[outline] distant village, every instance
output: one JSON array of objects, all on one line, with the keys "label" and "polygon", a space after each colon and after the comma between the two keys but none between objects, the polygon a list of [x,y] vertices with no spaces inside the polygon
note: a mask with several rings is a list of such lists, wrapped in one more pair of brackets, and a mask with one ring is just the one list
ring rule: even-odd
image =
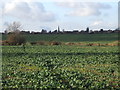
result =
[{"label": "distant village", "polygon": [[[24,31],[16,30],[16,32],[20,32],[22,34],[95,34],[108,33],[119,33],[120,31],[119,29],[111,30],[112,29],[106,30],[102,29],[98,30],[93,30],[89,29],[89,27],[86,28],[86,30],[71,30],[73,31],[69,30],[68,31],[63,29],[64,30],[60,30],[60,29],[59,25],[58,28],[56,30],[50,31],[46,31],[48,30],[43,29],[39,32],[31,31],[32,32],[28,31]],[[5,32],[1,33],[4,34],[8,34],[12,32],[8,32],[6,29]]]}]

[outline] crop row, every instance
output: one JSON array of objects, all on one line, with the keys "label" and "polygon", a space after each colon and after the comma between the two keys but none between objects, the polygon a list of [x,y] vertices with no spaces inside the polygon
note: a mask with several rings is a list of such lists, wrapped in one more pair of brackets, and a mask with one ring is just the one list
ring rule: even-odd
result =
[{"label": "crop row", "polygon": [[2,57],[3,62],[2,69],[3,70],[2,75],[2,84],[3,88],[42,88],[46,89],[55,88],[61,89],[59,88],[70,89],[91,89],[89,90],[98,89],[120,89],[120,85],[119,87],[120,82],[118,69],[119,59],[118,55],[119,55],[118,47],[96,47],[92,47],[86,46],[88,47],[74,46],[30,46],[26,47],[25,52],[21,46],[4,46],[3,49],[3,59]]}]

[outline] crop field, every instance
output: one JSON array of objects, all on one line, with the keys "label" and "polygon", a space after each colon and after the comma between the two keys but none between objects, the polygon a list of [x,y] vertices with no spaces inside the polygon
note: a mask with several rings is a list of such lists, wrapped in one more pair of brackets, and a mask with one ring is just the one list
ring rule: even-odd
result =
[{"label": "crop field", "polygon": [[[117,41],[118,39],[118,33],[110,33],[108,34],[26,34],[24,35],[26,39],[28,42],[41,41],[51,41],[66,42],[102,42],[102,43]],[[2,35],[2,39],[5,40],[7,39],[7,35]]]},{"label": "crop field", "polygon": [[2,56],[3,54],[2,61],[2,85],[4,89],[11,88],[31,88],[52,89],[63,89],[68,90],[72,89],[91,90],[104,90],[102,89],[109,90],[120,90],[120,77],[119,79],[120,74],[118,70],[119,58],[120,53],[117,46],[82,46],[76,45],[77,46],[64,45],[52,46],[46,45],[34,46],[28,45],[30,46],[26,46],[25,51],[22,46],[2,46]]}]

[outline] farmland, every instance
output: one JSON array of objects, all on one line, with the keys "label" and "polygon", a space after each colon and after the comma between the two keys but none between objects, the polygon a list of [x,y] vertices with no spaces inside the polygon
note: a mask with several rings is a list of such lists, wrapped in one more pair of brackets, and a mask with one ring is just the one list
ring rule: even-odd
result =
[{"label": "farmland", "polygon": [[84,1],[76,0],[30,0],[3,0],[0,4],[1,23],[0,24],[0,60],[0,90],[62,90],[120,90],[120,36],[120,2],[117,0],[95,0],[90,1],[88,0]]},{"label": "farmland", "polygon": [[118,67],[119,59],[118,55],[120,54],[117,46],[81,46],[77,45],[73,46],[69,45],[56,45],[58,46],[42,45],[37,46],[27,45],[24,51],[23,46],[2,46],[2,56],[3,54],[2,61],[3,65],[2,66],[2,71],[3,69],[2,76],[2,85],[4,89],[11,88],[35,88],[48,89],[53,88],[62,89],[90,89],[88,90],[108,89],[119,90],[120,88],[120,80],[119,78],[120,74],[118,71]]},{"label": "farmland", "polygon": [[[103,43],[117,41],[118,39],[118,33],[111,33],[107,34],[27,34],[23,35],[25,36],[27,41],[29,42],[40,41],[51,41],[66,42],[102,42]],[[2,39],[5,40],[6,40],[7,36],[8,35],[2,35]]]}]

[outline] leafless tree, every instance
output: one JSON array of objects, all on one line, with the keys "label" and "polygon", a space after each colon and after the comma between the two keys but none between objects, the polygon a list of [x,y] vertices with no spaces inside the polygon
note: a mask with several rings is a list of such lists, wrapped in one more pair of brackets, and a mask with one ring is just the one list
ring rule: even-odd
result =
[{"label": "leafless tree", "polygon": [[18,33],[20,32],[21,24],[20,22],[15,22],[14,20],[14,22],[7,25],[7,30],[6,28],[7,33],[11,32]]},{"label": "leafless tree", "polygon": [[7,37],[7,40],[10,45],[21,45],[26,43],[26,38],[25,40],[24,34],[23,36],[20,32],[21,28],[20,30],[21,26],[20,22],[14,22],[12,23],[7,25],[7,30],[6,28],[7,33],[9,33]]}]

